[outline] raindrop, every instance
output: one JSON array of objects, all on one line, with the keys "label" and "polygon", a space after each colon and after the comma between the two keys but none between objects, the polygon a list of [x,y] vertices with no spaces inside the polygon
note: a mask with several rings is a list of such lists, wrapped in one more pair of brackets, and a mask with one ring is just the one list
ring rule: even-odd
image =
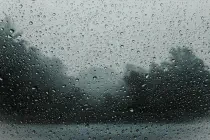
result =
[{"label": "raindrop", "polygon": [[10,29],[10,33],[14,33],[14,29]]},{"label": "raindrop", "polygon": [[38,90],[38,88],[39,87],[36,86],[32,87],[32,90]]},{"label": "raindrop", "polygon": [[146,85],[147,84],[143,84],[142,87],[145,87]]},{"label": "raindrop", "polygon": [[130,108],[130,112],[134,112],[134,109],[132,108]]},{"label": "raindrop", "polygon": [[175,62],[175,59],[172,59],[172,62]]},{"label": "raindrop", "polygon": [[13,37],[10,35],[6,36],[10,39]]},{"label": "raindrop", "polygon": [[30,20],[29,25],[33,25],[33,22],[31,21]]},{"label": "raindrop", "polygon": [[97,76],[93,76],[93,80],[96,80],[97,78]]},{"label": "raindrop", "polygon": [[79,78],[76,78],[75,81],[78,82],[79,80]]},{"label": "raindrop", "polygon": [[19,5],[21,9],[23,6],[22,4]]},{"label": "raindrop", "polygon": [[31,131],[34,133],[32,134],[36,134],[36,131],[35,130]]},{"label": "raindrop", "polygon": [[123,49],[124,47],[124,45],[120,45],[120,48]]}]

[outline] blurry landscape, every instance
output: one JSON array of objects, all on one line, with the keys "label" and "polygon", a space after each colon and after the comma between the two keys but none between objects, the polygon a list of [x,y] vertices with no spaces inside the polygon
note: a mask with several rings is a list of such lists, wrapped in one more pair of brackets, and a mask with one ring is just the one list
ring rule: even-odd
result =
[{"label": "blurry landscape", "polygon": [[[176,48],[172,48],[170,52],[170,60],[162,62],[161,64],[151,63],[149,70],[145,70],[139,66],[128,64],[124,73],[124,77],[116,81],[97,80],[101,78],[107,78],[109,72],[113,71],[109,69],[93,68],[81,74],[81,77],[71,77],[66,74],[66,69],[62,62],[57,58],[50,58],[45,56],[36,48],[29,46],[26,41],[21,39],[21,33],[17,33],[9,19],[10,18],[6,18],[0,22],[0,107],[1,121],[17,123],[27,123],[48,124],[54,123],[58,124],[79,123],[129,123],[152,122],[183,122],[208,117],[210,106],[209,92],[210,90],[210,74],[209,69],[200,58],[195,55],[193,51],[186,46],[180,46]],[[103,90],[102,97],[94,97],[91,92],[97,93],[97,88],[98,84]],[[77,84],[82,78],[86,79],[91,83],[85,86],[83,83]],[[101,77],[97,76],[100,72]],[[93,82],[97,83],[95,86]],[[96,74],[96,76],[90,76]]]}]

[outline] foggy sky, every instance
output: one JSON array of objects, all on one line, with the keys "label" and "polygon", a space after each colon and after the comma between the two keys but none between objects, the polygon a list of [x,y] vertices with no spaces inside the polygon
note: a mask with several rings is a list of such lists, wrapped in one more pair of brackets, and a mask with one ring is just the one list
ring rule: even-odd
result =
[{"label": "foggy sky", "polygon": [[84,0],[30,0],[26,1],[20,0],[0,0],[0,14],[3,20],[5,12],[14,22],[19,31],[23,31],[23,36],[31,46],[34,46],[42,50],[42,52],[49,56],[54,55],[62,60],[67,67],[69,75],[74,75],[91,67],[110,68],[120,73],[124,70],[125,64],[129,63],[146,67],[147,69],[151,61],[159,62],[166,59],[170,48],[180,45],[185,45],[193,48],[198,55],[209,65],[210,62],[208,55],[209,47],[209,42],[210,0],[203,1],[193,0],[189,1],[185,0],[144,0],[140,1],[130,0],[96,0],[92,1]]}]

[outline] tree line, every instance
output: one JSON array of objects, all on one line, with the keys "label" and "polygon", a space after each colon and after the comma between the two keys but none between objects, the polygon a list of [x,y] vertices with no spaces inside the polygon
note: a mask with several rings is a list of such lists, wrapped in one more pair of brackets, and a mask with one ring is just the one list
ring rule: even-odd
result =
[{"label": "tree line", "polygon": [[197,57],[192,50],[186,47],[182,47],[172,48],[170,52],[170,59],[159,64],[152,63],[147,71],[140,67],[139,70],[130,69],[131,65],[127,65],[127,70],[123,77],[124,85],[123,89],[119,89],[119,94],[106,93],[99,102],[92,104],[88,98],[88,94],[75,84],[76,77],[65,75],[66,69],[60,59],[54,57],[50,58],[42,54],[37,48],[28,46],[26,40],[20,39],[21,33],[17,33],[9,18],[5,18],[0,24],[0,108],[1,120],[16,123],[38,123],[42,124],[49,123],[127,123],[150,122],[172,122],[189,121],[208,116],[210,104],[209,100],[210,82],[210,74],[209,69],[200,58]]}]

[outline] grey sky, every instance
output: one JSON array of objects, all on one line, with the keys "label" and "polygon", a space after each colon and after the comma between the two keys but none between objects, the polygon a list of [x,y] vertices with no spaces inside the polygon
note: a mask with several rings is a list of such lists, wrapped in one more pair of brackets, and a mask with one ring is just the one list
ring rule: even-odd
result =
[{"label": "grey sky", "polygon": [[86,0],[10,0],[0,0],[0,15],[4,16],[3,12],[10,16],[19,30],[23,30],[23,36],[32,46],[36,46],[49,56],[54,55],[62,59],[69,69],[69,74],[78,74],[80,70],[84,70],[93,67],[109,68],[121,72],[127,63],[143,66],[147,68],[150,62],[155,61],[159,62],[166,59],[169,49],[178,45],[187,45],[191,43],[193,48],[200,57],[204,59],[206,63],[210,64],[208,51],[210,51],[209,38],[210,6],[210,0],[121,0],[94,0],[92,1]]}]

